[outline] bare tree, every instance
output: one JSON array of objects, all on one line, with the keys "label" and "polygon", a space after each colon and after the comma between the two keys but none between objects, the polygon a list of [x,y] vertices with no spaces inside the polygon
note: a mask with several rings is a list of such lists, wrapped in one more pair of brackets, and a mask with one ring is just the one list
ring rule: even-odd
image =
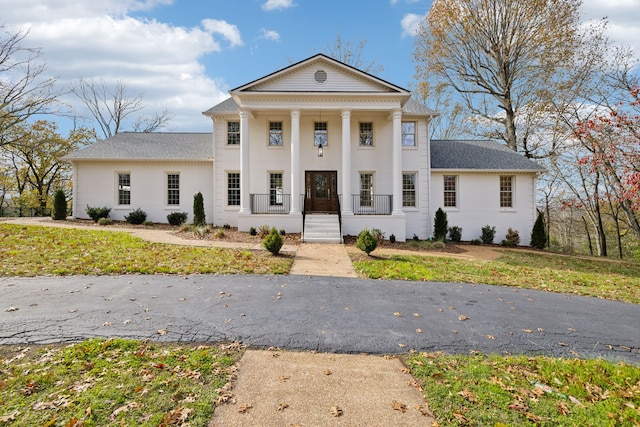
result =
[{"label": "bare tree", "polygon": [[73,89],[73,93],[83,102],[96,122],[101,132],[105,138],[109,138],[127,129],[140,132],[152,132],[167,126],[168,122],[173,118],[167,109],[148,117],[135,115],[144,109],[143,98],[141,94],[131,93],[119,79],[113,87],[108,87],[104,81],[97,82],[90,80],[81,79],[78,85]]},{"label": "bare tree", "polygon": [[485,136],[503,140],[510,149],[523,152],[527,157],[540,157],[549,153],[539,154],[529,145],[535,140],[534,132],[550,112],[554,112],[554,99],[570,99],[574,97],[590,66],[597,62],[593,58],[602,53],[599,42],[602,38],[602,27],[597,25],[584,31],[580,19],[580,0],[435,0],[426,19],[422,24],[416,42],[415,59],[418,65],[418,77],[423,80],[439,81],[453,88],[461,97],[470,115],[483,119],[477,122],[483,126]]},{"label": "bare tree", "polygon": [[0,147],[9,145],[13,143],[11,128],[24,122],[36,115],[52,113],[60,92],[56,88],[57,79],[45,75],[46,65],[39,62],[40,50],[36,48],[24,47],[23,43],[29,31],[18,31],[13,33],[6,30],[5,26],[0,26]]},{"label": "bare tree", "polygon": [[340,35],[337,35],[334,44],[325,48],[324,53],[328,56],[353,67],[373,75],[377,75],[383,72],[384,68],[383,66],[375,61],[369,61],[365,56],[364,52],[367,41],[366,39],[355,43],[351,41],[343,41]]}]

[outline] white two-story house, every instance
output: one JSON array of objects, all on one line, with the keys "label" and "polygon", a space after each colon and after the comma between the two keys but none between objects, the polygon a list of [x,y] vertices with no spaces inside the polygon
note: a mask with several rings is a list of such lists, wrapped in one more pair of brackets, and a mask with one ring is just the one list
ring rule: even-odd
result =
[{"label": "white two-story house", "polygon": [[498,239],[502,239],[508,228],[519,230],[523,244],[527,244],[536,213],[535,202],[536,176],[543,169],[533,162],[493,141],[430,141],[429,122],[436,113],[412,99],[409,91],[323,55],[319,54],[229,91],[230,98],[204,112],[213,122],[213,134],[155,133],[123,133],[80,150],[67,157],[74,167],[73,216],[85,219],[86,205],[112,207],[111,218],[120,219],[136,207],[145,210],[152,221],[166,222],[166,215],[174,210],[192,213],[193,194],[203,193],[208,222],[220,226],[228,224],[244,231],[266,224],[290,232],[307,232],[320,219],[334,221],[341,235],[356,235],[364,228],[381,230],[387,238],[393,234],[399,242],[416,236],[423,240],[431,236],[435,211],[441,207],[447,212],[449,225],[462,227],[464,240],[477,239],[484,225],[496,226]]}]

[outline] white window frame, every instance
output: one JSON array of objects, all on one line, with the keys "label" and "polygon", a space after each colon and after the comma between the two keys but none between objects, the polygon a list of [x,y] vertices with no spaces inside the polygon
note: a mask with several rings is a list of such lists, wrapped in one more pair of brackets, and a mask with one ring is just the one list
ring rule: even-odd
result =
[{"label": "white window frame", "polygon": [[[179,172],[169,171],[165,173],[166,193],[166,206],[172,207],[176,207],[180,206],[180,185],[181,181]],[[171,188],[172,183],[170,181],[170,176],[177,176],[177,188]],[[178,195],[174,194],[174,197],[177,197],[177,203],[171,203],[172,199],[171,191],[176,191]]]},{"label": "white window frame", "polygon": [[[268,147],[284,147],[284,142],[283,121],[268,121]],[[276,128],[272,129],[272,125],[279,125],[279,129]],[[277,142],[279,139],[279,143],[271,143],[274,141],[274,137]]]},{"label": "white window frame", "polygon": [[[417,121],[401,121],[401,144],[403,148],[417,147]],[[413,126],[413,132],[411,133],[405,132],[405,125],[412,124]],[[412,136],[413,144],[405,144],[406,137]]]},{"label": "white window frame", "polygon": [[[321,140],[323,140],[322,142],[323,148],[328,146],[328,121],[318,121],[314,122],[313,129],[313,136],[314,146],[318,146]],[[324,129],[317,129],[320,127],[324,127]]]},{"label": "white window frame", "polygon": [[[227,123],[226,130],[227,134],[226,135],[226,145],[231,146],[239,146],[240,144],[240,121],[238,120],[229,120],[225,123]],[[233,133],[230,129],[231,124],[237,124],[238,129],[237,132],[234,129]],[[231,142],[231,138],[232,134],[234,137],[234,141],[236,140],[235,136],[237,135],[237,142]]]},{"label": "white window frame", "polygon": [[[515,210],[515,191],[516,179],[515,175],[499,175],[499,206],[501,210]],[[509,190],[503,190],[503,178],[509,178]],[[503,193],[504,195],[508,194],[510,202],[508,206],[503,204]]]},{"label": "white window frame", "polygon": [[[374,210],[375,208],[375,197],[374,199],[375,191],[375,173],[372,171],[360,171],[359,174],[359,207],[362,211],[362,208]],[[363,192],[367,190],[363,186],[363,176],[371,176],[369,191],[370,198],[368,204],[362,204],[363,197]]]},{"label": "white window frame", "polygon": [[[414,171],[404,171],[402,175],[402,202],[403,208],[408,208],[410,209],[418,207],[418,173]],[[413,193],[413,205],[405,205],[405,192],[409,192],[412,191]],[[413,176],[413,188],[412,190],[405,188],[405,176]]]},{"label": "white window frame", "polygon": [[[374,122],[359,122],[359,141],[358,143],[360,148],[374,148]],[[370,129],[365,129],[363,132],[363,125],[367,125],[370,126]],[[370,143],[363,143],[363,138],[368,139]]]},{"label": "white window frame", "polygon": [[[447,174],[449,175],[443,175],[443,209],[459,209],[459,175],[453,175]],[[447,188],[447,178],[453,178],[453,183],[454,187],[453,190]],[[447,194],[453,193],[454,197],[453,198],[453,205],[447,205],[448,199]]]},{"label": "white window frame", "polygon": [[[284,205],[284,171],[268,171],[269,195],[269,207],[280,207]],[[280,175],[280,187],[273,187],[273,179],[274,175]]]},{"label": "white window frame", "polygon": [[[116,174],[116,205],[119,207],[127,207],[127,208],[131,206],[131,171],[117,171]],[[129,176],[128,177],[128,186],[121,185],[121,181],[120,177],[125,175]],[[122,200],[121,195],[125,194],[124,192],[127,192],[129,201],[129,203],[121,203]]]},{"label": "white window frame", "polygon": [[[230,208],[239,208],[241,203],[241,177],[239,171],[226,171],[226,206]],[[231,188],[230,186],[231,182],[230,175],[237,175],[237,188],[235,187]],[[237,191],[237,204],[230,204],[231,198],[231,191]]]}]

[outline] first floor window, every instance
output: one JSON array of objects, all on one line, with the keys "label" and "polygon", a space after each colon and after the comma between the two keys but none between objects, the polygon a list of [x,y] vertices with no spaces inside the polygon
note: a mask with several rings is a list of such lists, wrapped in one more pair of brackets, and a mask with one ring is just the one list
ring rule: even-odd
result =
[{"label": "first floor window", "polygon": [[443,176],[444,186],[444,207],[457,207],[457,176]]},{"label": "first floor window", "polygon": [[283,204],[283,173],[270,173],[270,205],[275,206],[273,205],[282,206]]},{"label": "first floor window", "polygon": [[500,208],[513,208],[513,176],[500,176]]},{"label": "first floor window", "polygon": [[228,206],[240,206],[240,173],[228,173],[227,178],[227,202]]},{"label": "first floor window", "polygon": [[359,142],[360,146],[373,146],[373,123],[369,122],[360,123],[360,133]]},{"label": "first floor window", "polygon": [[240,121],[228,121],[227,124],[227,144],[232,145],[240,145]]},{"label": "first floor window", "polygon": [[118,205],[131,205],[131,186],[130,173],[118,173]]},{"label": "first floor window", "polygon": [[167,205],[180,205],[180,175],[178,174],[171,173],[167,175]]},{"label": "first floor window", "polygon": [[283,146],[283,137],[282,122],[269,122],[269,146]]},{"label": "first floor window", "polygon": [[328,141],[328,137],[327,122],[314,122],[314,145],[316,146],[320,145],[327,146]]},{"label": "first floor window", "polygon": [[416,146],[415,122],[402,122],[401,127],[401,136],[402,146]]},{"label": "first floor window", "polygon": [[369,207],[373,206],[373,173],[360,173],[360,206]]},{"label": "first floor window", "polygon": [[403,207],[416,207],[416,173],[404,173],[402,182],[403,188]]}]

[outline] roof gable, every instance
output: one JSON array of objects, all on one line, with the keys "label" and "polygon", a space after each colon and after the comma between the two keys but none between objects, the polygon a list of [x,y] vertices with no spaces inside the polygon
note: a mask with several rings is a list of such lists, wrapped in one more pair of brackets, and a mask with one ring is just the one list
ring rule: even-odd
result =
[{"label": "roof gable", "polygon": [[470,141],[466,140],[431,140],[431,169],[458,170],[495,170],[541,172],[546,169],[522,155],[495,141],[487,140]]},{"label": "roof gable", "polygon": [[231,90],[232,95],[236,94],[262,92],[314,92],[327,93],[338,92],[396,94],[409,95],[409,91],[322,54],[319,54],[268,75],[252,82]]}]

